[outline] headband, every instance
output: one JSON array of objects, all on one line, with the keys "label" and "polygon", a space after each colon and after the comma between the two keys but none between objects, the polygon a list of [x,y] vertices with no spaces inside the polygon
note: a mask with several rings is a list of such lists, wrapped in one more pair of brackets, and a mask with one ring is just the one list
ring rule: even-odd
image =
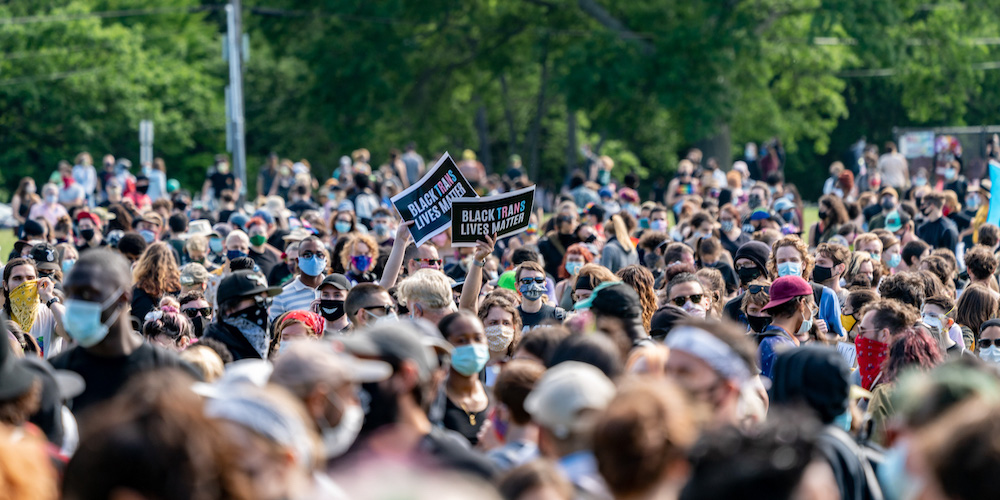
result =
[{"label": "headband", "polygon": [[727,344],[715,336],[702,329],[690,326],[680,326],[673,329],[665,339],[665,345],[673,350],[678,350],[699,358],[708,364],[718,373],[727,379],[741,385],[751,377],[751,373],[743,359]]},{"label": "headband", "polygon": [[587,276],[579,276],[575,283],[574,290],[593,290],[593,286],[591,277]]}]

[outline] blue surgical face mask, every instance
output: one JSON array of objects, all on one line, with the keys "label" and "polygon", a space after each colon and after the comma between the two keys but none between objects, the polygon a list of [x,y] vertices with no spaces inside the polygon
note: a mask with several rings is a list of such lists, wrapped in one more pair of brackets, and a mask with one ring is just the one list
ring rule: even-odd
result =
[{"label": "blue surgical face mask", "polygon": [[650,221],[650,229],[656,231],[665,232],[667,229],[667,221],[663,219],[658,219]]},{"label": "blue surgical face mask", "polygon": [[76,259],[66,259],[68,260],[63,260],[61,265],[64,276],[65,275],[69,273],[75,263]]},{"label": "blue surgical face mask", "polygon": [[801,264],[796,262],[785,262],[777,265],[777,268],[779,277],[788,276],[801,276]]},{"label": "blue surgical face mask", "polygon": [[209,246],[212,253],[217,254],[221,253],[223,247],[222,240],[217,238],[213,238],[209,240]]},{"label": "blue surgical face mask", "polygon": [[308,276],[319,276],[326,269],[326,259],[314,256],[307,259],[302,257],[298,257],[298,269]]},{"label": "blue surgical face mask", "polygon": [[235,260],[235,259],[248,256],[246,255],[248,254],[239,250],[229,250],[226,252],[226,256],[229,261]]},{"label": "blue surgical face mask", "polygon": [[384,224],[375,224],[373,227],[373,231],[377,236],[382,237],[387,237],[390,233],[390,229],[388,225]]},{"label": "blue surgical face mask", "polygon": [[456,347],[451,356],[451,366],[460,374],[466,376],[470,376],[478,373],[483,370],[490,356],[489,349],[486,344],[477,343]]},{"label": "blue surgical face mask", "polygon": [[144,229],[138,232],[143,238],[147,244],[150,244],[156,241],[156,234],[149,230]]},{"label": "blue surgical face mask", "polygon": [[351,223],[341,221],[337,221],[334,226],[336,231],[341,234],[349,233],[351,229]]},{"label": "blue surgical face mask", "polygon": [[572,276],[576,275],[577,273],[583,265],[582,263],[578,262],[567,262],[565,266],[566,271]]},{"label": "blue surgical face mask", "polygon": [[900,265],[901,261],[901,255],[899,254],[894,254],[893,256],[889,258],[888,264],[890,268],[896,268]]},{"label": "blue surgical face mask", "polygon": [[99,344],[107,335],[109,331],[109,325],[115,322],[120,312],[117,308],[107,322],[102,322],[101,317],[105,309],[114,304],[121,297],[122,289],[117,289],[106,301],[102,303],[73,299],[66,299],[63,324],[67,334],[84,348],[88,348]]}]

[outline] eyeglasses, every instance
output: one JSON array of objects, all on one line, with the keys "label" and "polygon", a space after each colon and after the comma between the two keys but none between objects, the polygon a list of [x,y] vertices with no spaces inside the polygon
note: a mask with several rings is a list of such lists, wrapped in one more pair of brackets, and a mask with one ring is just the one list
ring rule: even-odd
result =
[{"label": "eyeglasses", "polygon": [[676,306],[681,307],[689,300],[694,304],[700,304],[703,298],[703,294],[694,294],[689,296],[679,296],[672,299],[671,300]]},{"label": "eyeglasses", "polygon": [[360,308],[366,311],[382,311],[382,315],[386,315],[397,312],[396,305],[380,305],[365,307]]},{"label": "eyeglasses", "polygon": [[546,282],[546,278],[544,277],[536,277],[534,278],[524,278],[520,279],[520,283],[523,284],[532,284],[530,283],[545,284]]},{"label": "eyeglasses", "polygon": [[413,259],[416,261],[420,263],[424,263],[433,266],[438,266],[442,265],[443,261],[442,259]]},{"label": "eyeglasses", "polygon": [[204,308],[192,308],[184,309],[184,313],[190,318],[193,319],[199,316],[208,317],[211,313],[211,307],[206,307]]},{"label": "eyeglasses", "polygon": [[321,258],[319,259],[325,258],[325,254],[318,252],[313,252],[307,251],[298,255],[299,258],[307,259],[317,258]]},{"label": "eyeglasses", "polygon": [[755,294],[759,293],[763,291],[765,293],[769,293],[770,287],[765,285],[750,285],[748,288],[748,292],[751,294]]},{"label": "eyeglasses", "polygon": [[981,338],[979,341],[979,349],[988,348],[994,346],[1000,347],[1000,339],[985,339]]}]

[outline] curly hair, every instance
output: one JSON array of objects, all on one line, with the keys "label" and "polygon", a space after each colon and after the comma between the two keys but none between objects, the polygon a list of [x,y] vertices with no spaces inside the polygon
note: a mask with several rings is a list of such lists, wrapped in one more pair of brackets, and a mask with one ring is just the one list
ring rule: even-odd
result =
[{"label": "curly hair", "polygon": [[644,328],[649,332],[652,317],[657,308],[657,301],[654,286],[655,279],[652,274],[647,268],[637,265],[630,265],[618,270],[617,277],[634,289],[639,296],[643,311],[642,317]]},{"label": "curly hair", "polygon": [[807,245],[799,236],[793,235],[787,235],[782,237],[773,244],[771,254],[767,264],[768,272],[770,276],[778,276],[777,267],[777,258],[776,256],[778,249],[786,246],[793,247],[799,252],[802,262],[801,276],[806,280],[810,275],[815,262],[814,257],[809,253]]},{"label": "curly hair", "polygon": [[919,266],[934,274],[940,280],[943,285],[951,291],[954,291],[954,283],[952,279],[954,268],[946,258],[939,255],[932,254],[920,260]]},{"label": "curly hair", "polygon": [[877,261],[870,256],[867,252],[855,251],[852,255],[845,271],[844,276],[845,281],[849,284],[856,284],[856,279],[860,277],[860,267],[866,262],[872,263],[873,269],[873,278],[871,283],[867,283],[866,288],[873,288],[878,282],[874,276],[877,271]]},{"label": "curly hair", "polygon": [[379,257],[379,248],[378,244],[372,236],[368,234],[358,233],[351,233],[341,251],[339,257],[342,265],[344,269],[350,269],[351,262],[351,256],[357,243],[363,243],[369,247],[368,255],[373,260],[369,268],[373,268]]},{"label": "curly hair", "polygon": [[832,261],[834,267],[840,264],[848,264],[851,258],[851,251],[845,246],[840,244],[827,242],[819,244],[815,250],[815,254],[824,256]]},{"label": "curly hair", "polygon": [[827,211],[827,218],[822,222],[829,225],[838,225],[850,221],[846,207],[841,199],[833,195],[823,195],[820,199],[818,204],[822,207],[825,203],[829,209]]},{"label": "curly hair", "polygon": [[520,314],[518,310],[518,305],[501,295],[490,293],[479,306],[478,315],[480,320],[485,324],[490,312],[494,308],[498,308],[512,315],[512,322],[514,329],[514,333],[513,338],[507,350],[507,355],[512,356],[516,349],[521,339],[523,326]]},{"label": "curly hair", "polygon": [[133,273],[133,281],[137,287],[153,297],[159,298],[165,293],[179,291],[181,287],[179,279],[180,273],[171,248],[167,242],[157,242],[148,246],[137,261]]},{"label": "curly hair", "polygon": [[910,304],[919,307],[925,301],[924,282],[916,273],[910,272],[902,272],[886,277],[879,286],[879,295],[883,298],[896,300],[906,304]]},{"label": "curly hair", "polygon": [[998,259],[989,248],[983,245],[975,245],[965,253],[965,262],[970,276],[979,281],[985,280],[992,276],[996,270],[998,265]]}]

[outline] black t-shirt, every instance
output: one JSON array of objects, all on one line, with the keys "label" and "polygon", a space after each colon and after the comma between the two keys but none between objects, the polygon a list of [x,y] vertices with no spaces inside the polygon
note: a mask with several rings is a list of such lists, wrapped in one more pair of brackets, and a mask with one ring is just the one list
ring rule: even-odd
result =
[{"label": "black t-shirt", "polygon": [[940,217],[938,220],[926,222],[917,228],[916,235],[934,248],[945,248],[954,251],[958,241],[958,235],[956,226],[951,220],[945,217]]},{"label": "black t-shirt", "polygon": [[551,306],[547,304],[543,304],[538,312],[532,313],[526,313],[519,305],[518,310],[521,317],[523,326],[522,332],[526,332],[539,327],[545,326],[550,319],[560,323],[566,316],[566,311],[561,308]]},{"label": "black t-shirt", "polygon": [[281,262],[278,256],[273,252],[267,250],[266,248],[264,252],[257,252],[251,248],[249,251],[248,255],[257,265],[265,276],[269,276],[275,266]]},{"label": "black t-shirt", "polygon": [[214,195],[216,198],[220,197],[223,190],[235,190],[235,175],[231,172],[223,174],[223,173],[216,171],[209,176],[209,178],[212,187],[214,191]]},{"label": "black t-shirt", "polygon": [[144,343],[127,356],[111,358],[96,356],[81,347],[77,346],[52,358],[50,362],[54,368],[73,371],[82,376],[86,384],[85,391],[71,401],[73,412],[79,416],[83,410],[111,398],[134,376],[144,372],[160,368],[182,368],[196,376],[197,372],[186,363],[180,360],[175,354],[164,349]]},{"label": "black t-shirt", "polygon": [[269,286],[282,286],[293,279],[294,276],[286,264],[282,263],[273,267],[271,272],[268,275],[268,282]]},{"label": "black t-shirt", "polygon": [[[472,417],[461,408],[453,402],[450,398],[446,398],[446,404],[442,424],[444,428],[452,430],[460,434],[467,439],[472,446],[478,445],[478,433],[488,415],[487,410],[471,413]],[[472,420],[476,424],[471,424]]]},{"label": "black t-shirt", "polygon": [[288,230],[282,229],[276,229],[268,239],[268,243],[279,250],[284,251],[286,244],[285,240],[283,238],[290,233]]}]

